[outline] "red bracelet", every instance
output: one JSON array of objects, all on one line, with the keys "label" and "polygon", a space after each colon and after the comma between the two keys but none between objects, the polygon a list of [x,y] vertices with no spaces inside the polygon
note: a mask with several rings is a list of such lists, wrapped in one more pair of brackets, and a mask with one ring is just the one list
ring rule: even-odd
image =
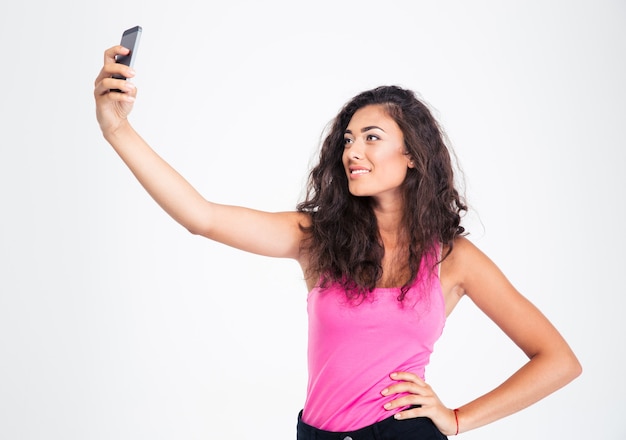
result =
[{"label": "red bracelet", "polygon": [[455,416],[456,426],[456,433],[454,434],[455,436],[458,435],[459,431],[458,413],[459,408],[453,410]]}]

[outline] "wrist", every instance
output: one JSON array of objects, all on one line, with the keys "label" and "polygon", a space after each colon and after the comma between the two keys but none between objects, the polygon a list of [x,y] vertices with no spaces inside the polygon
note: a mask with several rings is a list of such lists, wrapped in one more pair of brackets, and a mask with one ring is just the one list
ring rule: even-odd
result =
[{"label": "wrist", "polygon": [[132,128],[127,120],[123,120],[117,126],[102,127],[102,132],[104,137],[109,143],[113,143],[117,140],[126,136],[131,132],[132,132]]},{"label": "wrist", "polygon": [[455,436],[459,434],[459,422],[458,415],[459,409],[457,408],[453,410],[453,414],[454,413],[456,427],[454,435],[456,435]]},{"label": "wrist", "polygon": [[440,430],[445,436],[450,437],[458,435],[461,431],[459,412],[459,408],[451,409],[447,408],[448,413],[447,418],[448,422]]}]

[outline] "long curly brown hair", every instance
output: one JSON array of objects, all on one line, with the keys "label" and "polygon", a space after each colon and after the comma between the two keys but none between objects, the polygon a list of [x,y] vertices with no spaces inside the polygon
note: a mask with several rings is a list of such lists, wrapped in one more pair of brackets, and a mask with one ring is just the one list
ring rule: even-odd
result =
[{"label": "long curly brown hair", "polygon": [[342,161],[345,131],[356,110],[369,105],[382,105],[390,117],[394,119],[403,133],[406,150],[413,162],[415,168],[409,168],[403,186],[403,234],[408,240],[408,267],[410,276],[400,290],[398,300],[402,300],[417,276],[422,259],[438,243],[446,244],[448,252],[440,258],[445,259],[452,249],[454,239],[465,231],[460,225],[462,213],[468,209],[455,187],[452,161],[441,128],[425,104],[418,99],[414,92],[395,86],[383,86],[361,93],[346,104],[332,122],[331,129],[323,141],[318,164],[310,172],[305,200],[298,204],[297,211],[310,213],[312,224],[304,229],[309,237],[303,244],[303,250],[308,253],[310,260],[310,273],[321,274],[320,283],[323,288],[335,282],[343,286],[349,298],[365,298],[374,288],[383,275],[382,262],[384,251],[371,198],[353,196],[348,189],[348,181]]}]

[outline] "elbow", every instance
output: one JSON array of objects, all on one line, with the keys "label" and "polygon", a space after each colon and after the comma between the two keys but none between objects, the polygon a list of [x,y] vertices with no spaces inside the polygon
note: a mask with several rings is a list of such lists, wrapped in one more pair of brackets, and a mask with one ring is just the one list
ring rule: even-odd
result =
[{"label": "elbow", "polygon": [[542,363],[546,376],[552,384],[553,391],[567,385],[582,374],[583,368],[581,364],[574,353],[567,345],[563,345],[561,349],[555,350],[549,353],[542,353],[530,357],[531,362],[536,361]]},{"label": "elbow", "polygon": [[569,345],[566,345],[564,352],[562,355],[563,359],[563,369],[566,375],[570,381],[573,380],[582,374],[583,369],[581,364],[577,357]]},{"label": "elbow", "polygon": [[194,214],[178,221],[187,231],[193,235],[201,236],[211,238],[211,234],[213,233],[213,223],[211,213],[208,209],[197,210]]},{"label": "elbow", "polygon": [[193,227],[189,226],[186,226],[185,228],[190,234],[195,235],[201,235],[197,229]]},{"label": "elbow", "polygon": [[570,380],[574,380],[575,379],[581,375],[583,371],[583,368],[581,364],[574,354],[572,352],[570,363],[569,361],[569,366],[568,370],[569,372]]},{"label": "elbow", "polygon": [[208,236],[208,229],[206,225],[196,224],[188,224],[190,225],[185,225],[186,230],[193,235],[200,236]]},{"label": "elbow", "polygon": [[571,382],[582,374],[583,369],[581,364],[575,355],[570,349],[567,353],[562,355],[559,364],[560,364],[558,369],[561,383],[562,381],[562,387],[563,386]]}]

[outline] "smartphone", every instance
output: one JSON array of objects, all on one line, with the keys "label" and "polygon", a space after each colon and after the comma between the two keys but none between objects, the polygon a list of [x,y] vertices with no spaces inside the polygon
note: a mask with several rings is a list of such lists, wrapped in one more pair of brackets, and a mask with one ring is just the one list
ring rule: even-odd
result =
[{"label": "smartphone", "polygon": [[[124,47],[129,49],[131,51],[126,55],[116,55],[116,63],[123,64],[132,68],[133,66],[142,31],[141,26],[136,26],[126,30],[123,33],[120,44]],[[112,78],[121,79],[126,79],[126,77],[115,73]],[[122,92],[118,88],[111,91]]]}]

